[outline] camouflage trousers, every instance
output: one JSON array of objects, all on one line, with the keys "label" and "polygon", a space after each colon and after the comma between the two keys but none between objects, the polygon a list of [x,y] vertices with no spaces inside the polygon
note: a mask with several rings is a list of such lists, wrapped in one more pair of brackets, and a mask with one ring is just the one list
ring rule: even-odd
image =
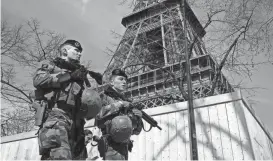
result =
[{"label": "camouflage trousers", "polygon": [[[77,156],[77,154],[72,152],[78,147],[73,147],[75,146],[77,141],[72,138],[72,128],[73,120],[68,116],[64,113],[57,111],[52,110],[49,114],[48,117],[43,125],[43,126],[39,131],[38,135],[38,139],[40,151],[40,155],[42,155],[41,161],[42,160],[71,160]],[[81,158],[77,157],[78,160],[87,158],[87,156],[82,156]],[[83,143],[81,144],[77,144],[79,146],[85,146],[83,141]],[[83,125],[82,128],[83,130]]]}]

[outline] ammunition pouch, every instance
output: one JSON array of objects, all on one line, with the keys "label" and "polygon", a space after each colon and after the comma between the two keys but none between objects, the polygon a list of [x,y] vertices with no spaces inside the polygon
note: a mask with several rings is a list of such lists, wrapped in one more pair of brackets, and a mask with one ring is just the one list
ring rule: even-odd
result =
[{"label": "ammunition pouch", "polygon": [[33,102],[30,105],[31,110],[34,110],[35,112],[35,125],[41,127],[46,118],[47,118],[49,111],[54,104],[54,100],[55,96],[54,91],[51,89],[38,89],[33,91],[29,95],[31,99],[32,97]]},{"label": "ammunition pouch", "polygon": [[98,125],[97,123],[99,122],[99,129],[100,127],[103,134],[101,137],[95,136],[94,135],[93,140],[97,142],[98,148],[99,154],[100,152],[100,157],[104,158],[109,145],[108,140],[110,136],[109,135],[109,130],[110,120],[109,120],[105,122],[104,121],[104,125],[101,121],[103,120],[96,119],[96,124]]},{"label": "ammunition pouch", "polygon": [[35,126],[37,126],[42,127],[43,123],[47,117],[48,113],[48,102],[45,100],[35,100],[33,103],[32,107],[36,110],[35,117]]},{"label": "ammunition pouch", "polygon": [[71,83],[66,87],[64,91],[60,91],[60,95],[58,99],[57,97],[57,101],[66,102],[67,105],[75,106],[76,104],[76,100],[81,90],[81,86],[78,83],[74,82],[72,83]]},{"label": "ammunition pouch", "polygon": [[105,156],[105,154],[108,149],[109,144],[108,143],[108,137],[110,136],[104,135],[103,136],[102,135],[98,141],[98,150],[100,154],[100,157],[104,158]]},{"label": "ammunition pouch", "polygon": [[50,149],[60,147],[61,145],[61,136],[59,135],[60,131],[54,127],[58,122],[59,121],[49,121],[44,124],[44,127],[39,130],[38,135],[39,153],[41,155],[45,155],[50,152]]}]

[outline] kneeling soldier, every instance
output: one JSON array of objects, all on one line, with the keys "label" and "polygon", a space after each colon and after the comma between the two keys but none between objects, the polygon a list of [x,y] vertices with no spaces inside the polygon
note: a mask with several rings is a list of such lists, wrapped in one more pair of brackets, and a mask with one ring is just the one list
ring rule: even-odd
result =
[{"label": "kneeling soldier", "polygon": [[122,92],[124,92],[127,86],[127,76],[123,70],[119,69],[114,69],[110,78],[110,86],[100,95],[102,100],[102,109],[97,116],[96,121],[97,125],[101,130],[103,135],[98,142],[98,148],[101,156],[105,160],[128,160],[128,151],[132,151],[132,142],[130,139],[131,135],[137,135],[142,131],[143,123],[141,119],[142,115],[141,111],[136,109],[132,109],[132,114],[125,113],[126,109],[129,109],[130,101],[123,96]]}]

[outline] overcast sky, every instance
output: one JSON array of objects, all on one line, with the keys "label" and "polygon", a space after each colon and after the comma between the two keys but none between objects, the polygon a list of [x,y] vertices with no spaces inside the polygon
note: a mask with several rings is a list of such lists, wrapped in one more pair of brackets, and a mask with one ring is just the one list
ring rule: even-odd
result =
[{"label": "overcast sky", "polygon": [[[127,6],[129,5],[118,5],[122,0],[1,0],[1,18],[6,20],[12,24],[19,24],[27,20],[32,17],[38,19],[41,23],[41,28],[48,29],[64,34],[68,38],[77,40],[83,45],[83,60],[91,60],[93,69],[100,72],[104,71],[110,59],[110,58],[105,52],[107,47],[112,47],[111,43],[118,43],[111,32],[112,30],[122,35],[125,29],[121,24],[121,18],[130,13],[132,9]],[[260,102],[254,107],[258,115],[269,128],[273,132],[272,116],[273,110],[272,106],[273,77],[273,65],[264,65],[254,72],[252,81],[246,81],[247,85],[251,87],[261,87],[266,89],[264,90],[260,90],[253,99]],[[197,18],[200,17],[200,13],[197,13]]]}]

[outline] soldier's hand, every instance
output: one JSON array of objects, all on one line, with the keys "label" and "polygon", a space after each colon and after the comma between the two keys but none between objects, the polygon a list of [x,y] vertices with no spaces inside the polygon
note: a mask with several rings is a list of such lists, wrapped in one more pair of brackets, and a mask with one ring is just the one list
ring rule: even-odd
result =
[{"label": "soldier's hand", "polygon": [[122,101],[123,107],[125,108],[129,108],[131,103],[127,101]]},{"label": "soldier's hand", "polygon": [[130,102],[126,101],[120,101],[118,102],[120,110],[121,108],[125,108],[125,109],[130,107]]},{"label": "soldier's hand", "polygon": [[91,71],[88,72],[91,77],[95,79],[97,83],[101,85],[102,83],[103,75],[99,73]]},{"label": "soldier's hand", "polygon": [[142,118],[142,112],[140,110],[136,109],[132,109],[132,112],[134,115],[139,117]]},{"label": "soldier's hand", "polygon": [[71,73],[71,79],[74,80],[84,80],[82,79],[86,78],[88,71],[84,69],[80,68],[81,69],[78,69]]}]

